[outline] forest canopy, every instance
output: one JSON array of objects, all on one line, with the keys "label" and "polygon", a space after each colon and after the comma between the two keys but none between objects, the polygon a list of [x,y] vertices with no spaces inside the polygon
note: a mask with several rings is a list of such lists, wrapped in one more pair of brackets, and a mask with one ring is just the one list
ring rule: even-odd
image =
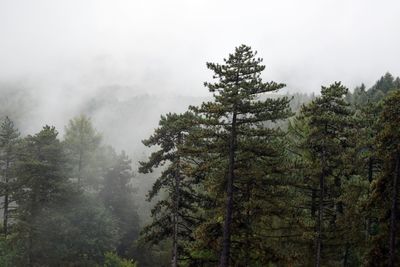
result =
[{"label": "forest canopy", "polygon": [[159,124],[143,141],[142,154],[132,156],[131,144],[121,138],[116,141],[120,146],[126,142],[126,150],[113,148],[98,129],[90,116],[91,111],[105,105],[120,114],[119,121],[130,116],[142,117],[135,109],[140,102],[146,110],[158,104],[146,98],[133,102],[121,103],[112,99],[94,99],[84,112],[70,119],[62,130],[46,124],[36,133],[29,134],[21,133],[18,127],[24,128],[23,113],[12,107],[13,99],[10,95],[0,109],[0,183],[1,209],[0,266],[105,266],[109,267],[192,266],[250,266],[400,266],[400,220],[399,209],[400,149],[400,78],[386,72],[370,89],[363,84],[351,90],[338,80],[321,86],[319,95],[282,93],[285,83],[263,80],[268,76],[262,59],[250,46],[240,45],[220,63],[206,63],[211,75],[204,85],[210,94],[208,99],[175,102],[193,102],[188,106],[181,107],[182,113],[167,112],[159,115]]}]

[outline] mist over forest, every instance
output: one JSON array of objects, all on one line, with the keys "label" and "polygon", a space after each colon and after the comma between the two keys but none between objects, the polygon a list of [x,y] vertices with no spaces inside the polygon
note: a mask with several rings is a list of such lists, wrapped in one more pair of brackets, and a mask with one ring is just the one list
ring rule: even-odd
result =
[{"label": "mist over forest", "polygon": [[0,267],[214,267],[267,267],[296,266],[391,267],[400,266],[400,109],[399,18],[400,4],[395,0],[369,1],[250,1],[116,1],[3,0],[0,6]]}]

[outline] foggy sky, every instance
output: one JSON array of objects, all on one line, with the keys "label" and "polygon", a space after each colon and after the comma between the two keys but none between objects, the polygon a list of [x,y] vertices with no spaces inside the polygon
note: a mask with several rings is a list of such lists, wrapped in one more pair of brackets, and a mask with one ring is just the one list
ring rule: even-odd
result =
[{"label": "foggy sky", "polygon": [[[72,117],[85,112],[93,99],[99,102],[97,109],[89,114],[95,126],[103,136],[104,144],[110,144],[118,150],[124,149],[133,160],[133,167],[150,152],[140,141],[150,136],[157,125],[160,115],[169,112],[184,112],[188,104],[198,104],[210,95],[202,82],[211,80],[212,74],[206,67],[205,62],[220,62],[240,44],[252,45],[267,67],[262,78],[287,83],[286,92],[319,92],[321,85],[326,85],[339,80],[352,89],[363,81],[369,87],[382,75],[389,70],[395,76],[400,75],[400,1],[374,0],[241,0],[33,0],[0,0],[0,117],[8,115],[15,120],[23,135],[37,133],[44,124],[55,125],[62,139],[64,127]],[[136,184],[139,189],[136,202],[141,212],[150,210],[149,204],[144,204],[145,195],[156,177],[154,173]]]},{"label": "foggy sky", "polygon": [[287,83],[289,91],[317,92],[321,86],[340,79],[351,88],[364,81],[369,86],[382,74],[389,71],[396,75],[400,74],[399,52],[400,42],[400,1],[345,0],[281,1],[162,0],[158,1],[146,0],[0,0],[0,80],[25,80],[46,91],[51,90],[50,99],[78,93],[80,98],[90,95],[100,87],[117,84],[130,89],[118,92],[119,96],[140,94],[144,92],[154,94],[170,92],[186,95],[206,95],[207,91],[202,85],[204,81],[211,79],[211,73],[204,67],[207,61],[221,61],[234,47],[244,43],[256,49],[267,67],[263,78]]},{"label": "foggy sky", "polygon": [[[45,124],[55,125],[61,133],[68,120],[82,112],[91,99],[108,99],[115,102],[104,105],[91,114],[96,127],[104,134],[105,140],[120,149],[124,148],[133,151],[140,151],[144,148],[140,140],[147,138],[157,124],[160,113],[184,111],[188,104],[196,104],[209,95],[202,82],[211,80],[212,74],[205,66],[205,62],[220,62],[240,44],[251,45],[263,59],[267,68],[263,75],[264,80],[273,80],[287,84],[286,92],[319,92],[321,86],[340,80],[351,89],[363,81],[369,87],[388,70],[395,76],[400,75],[400,28],[400,1],[344,0],[241,1],[229,0],[34,0],[0,0],[0,96],[2,105],[9,105],[11,110],[22,109],[18,114],[6,114],[17,120],[23,133],[35,133]],[[141,95],[158,96],[157,100],[146,98],[142,101]],[[10,101],[3,96],[12,94],[14,100]]]}]

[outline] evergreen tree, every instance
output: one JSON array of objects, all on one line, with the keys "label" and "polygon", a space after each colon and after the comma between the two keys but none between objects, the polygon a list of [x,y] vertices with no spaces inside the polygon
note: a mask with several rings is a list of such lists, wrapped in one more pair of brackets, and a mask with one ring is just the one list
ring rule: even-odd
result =
[{"label": "evergreen tree", "polygon": [[64,141],[68,158],[73,167],[73,178],[76,178],[79,187],[84,187],[90,185],[90,184],[96,186],[95,180],[97,175],[96,170],[94,172],[90,169],[95,153],[98,149],[100,144],[101,138],[100,134],[96,132],[90,119],[84,115],[81,115],[70,120],[68,125],[65,129]]},{"label": "evergreen tree", "polygon": [[119,231],[121,238],[117,247],[117,252],[119,256],[128,257],[128,253],[133,241],[137,239],[139,230],[138,220],[139,220],[133,200],[134,189],[132,186],[132,182],[133,174],[131,168],[131,161],[123,150],[121,154],[116,156],[116,160],[112,167],[108,169],[105,175],[102,189],[100,192],[100,196],[105,206],[117,221]]},{"label": "evergreen tree", "polygon": [[24,140],[17,167],[18,171],[17,175],[18,179],[18,190],[15,197],[18,205],[17,214],[18,239],[23,245],[23,261],[25,266],[38,266],[46,257],[46,251],[41,250],[40,242],[45,233],[38,232],[38,227],[43,216],[48,215],[47,211],[60,204],[68,198],[68,194],[69,186],[65,171],[66,162],[62,146],[60,142],[57,138],[58,134],[54,127],[46,126],[39,133],[33,136],[28,136]]},{"label": "evergreen tree", "polygon": [[103,267],[137,267],[137,264],[132,260],[128,260],[120,258],[119,256],[113,253],[109,252],[105,254],[105,261]]},{"label": "evergreen tree", "polygon": [[13,266],[92,266],[102,263],[105,253],[114,249],[119,235],[112,214],[108,212],[100,202],[92,196],[86,196],[71,183],[68,177],[67,159],[64,152],[62,143],[56,138],[58,134],[54,127],[45,126],[38,134],[23,139],[18,153],[16,190],[14,195],[17,204],[16,215],[16,229],[12,244],[17,252],[13,260]]},{"label": "evergreen tree", "polygon": [[190,130],[193,126],[194,115],[188,112],[180,115],[170,113],[165,116],[161,116],[159,126],[151,137],[143,142],[146,146],[157,146],[160,148],[151,154],[147,162],[140,162],[139,172],[148,173],[161,166],[166,165],[160,176],[154,184],[148,195],[149,202],[156,197],[161,195],[161,199],[157,202],[152,210],[151,215],[153,219],[152,223],[144,228],[143,233],[145,241],[157,244],[162,240],[168,238],[172,238],[172,253],[171,266],[177,267],[179,262],[182,258],[182,254],[186,254],[183,250],[183,241],[191,239],[193,226],[196,224],[197,219],[192,216],[196,210],[196,193],[194,189],[195,181],[185,174],[185,169],[189,168],[191,163],[187,159],[182,151],[182,147]]},{"label": "evergreen tree", "polygon": [[317,183],[312,179],[313,173],[313,165],[311,152],[307,147],[305,141],[310,134],[309,118],[305,117],[300,115],[294,118],[289,121],[288,130],[289,151],[288,156],[290,160],[290,168],[288,174],[290,181],[288,184],[289,190],[293,192],[292,198],[292,214],[296,217],[296,221],[291,224],[289,229],[294,232],[293,236],[290,240],[292,244],[290,254],[300,266],[312,266],[314,263],[315,224],[318,206],[317,200],[318,188]]},{"label": "evergreen tree", "polygon": [[367,92],[365,84],[362,83],[360,86],[358,86],[355,88],[353,93],[348,92],[346,96],[346,100],[349,104],[350,103],[355,106],[359,106],[364,104],[367,103],[367,102],[370,97]]},{"label": "evergreen tree", "polygon": [[373,184],[372,200],[380,211],[379,216],[379,233],[374,237],[372,249],[369,254],[369,260],[370,266],[377,266],[373,263],[379,260],[381,266],[396,266],[399,260],[396,252],[399,246],[397,240],[399,235],[398,226],[399,223],[398,208],[400,169],[400,136],[399,132],[400,110],[400,91],[396,91],[388,96],[383,103],[383,107],[379,122],[381,126],[377,137],[377,141],[379,156],[383,162],[382,167],[382,173]]},{"label": "evergreen tree", "polygon": [[[321,97],[318,97],[308,105],[303,107],[300,115],[307,120],[309,131],[304,141],[304,148],[309,151],[312,171],[310,182],[314,184],[313,188],[317,194],[312,196],[314,203],[317,203],[316,210],[317,214],[315,218],[315,266],[321,266],[323,260],[328,263],[329,258],[322,255],[327,255],[328,251],[323,252],[321,247],[330,248],[330,240],[334,240],[335,236],[341,231],[338,227],[337,222],[337,217],[343,214],[344,205],[340,198],[342,190],[343,179],[348,176],[347,169],[344,161],[347,150],[351,143],[350,139],[352,126],[351,111],[349,108],[349,104],[345,102],[344,97],[349,90],[339,83],[335,83],[328,87],[322,87],[321,92]],[[333,260],[339,255],[339,259],[342,260],[343,253],[333,253]]]},{"label": "evergreen tree", "polygon": [[400,89],[400,81],[399,77],[395,78],[394,79],[393,75],[388,72],[384,75],[378,80],[376,82],[368,91],[368,93],[371,99],[375,102],[377,102],[385,98],[386,95],[390,92],[396,89]]},{"label": "evergreen tree", "polygon": [[268,122],[274,122],[287,118],[291,113],[288,107],[289,99],[285,97],[281,98],[265,98],[264,93],[277,91],[285,86],[274,82],[263,82],[260,76],[265,67],[261,65],[262,59],[256,57],[256,53],[249,47],[245,45],[235,48],[235,53],[229,55],[224,64],[207,63],[207,67],[212,70],[217,81],[213,83],[204,83],[210,92],[214,92],[214,102],[204,102],[200,107],[191,107],[201,118],[200,123],[204,129],[203,138],[212,143],[206,149],[205,153],[217,154],[219,158],[226,161],[222,163],[218,181],[222,186],[226,185],[226,194],[224,208],[220,259],[219,267],[226,267],[230,265],[232,238],[232,227],[234,211],[235,184],[239,181],[238,175],[245,177],[239,170],[240,161],[238,161],[238,155],[247,151],[256,153],[268,150],[268,143],[259,141],[268,138],[273,130],[264,126]]},{"label": "evergreen tree", "polygon": [[17,154],[17,145],[20,135],[18,131],[15,127],[13,123],[7,116],[2,123],[0,127],[0,168],[2,172],[0,177],[2,178],[0,196],[4,197],[3,212],[3,232],[6,239],[9,231],[8,229],[10,212],[10,205],[13,201],[13,186],[15,183],[15,166]]}]

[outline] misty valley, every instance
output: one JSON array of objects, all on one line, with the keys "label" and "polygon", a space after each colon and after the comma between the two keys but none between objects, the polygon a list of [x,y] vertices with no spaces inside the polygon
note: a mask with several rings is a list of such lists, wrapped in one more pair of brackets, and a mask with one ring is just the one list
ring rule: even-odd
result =
[{"label": "misty valley", "polygon": [[[400,144],[400,79],[387,72],[369,88],[362,84],[349,90],[343,83],[337,81],[321,86],[319,94],[283,92],[286,84],[262,79],[268,72],[257,52],[247,45],[240,45],[220,63],[206,63],[211,74],[204,84],[210,95],[203,97],[188,97],[171,94],[167,97],[145,94],[119,100],[114,93],[118,88],[108,87],[86,99],[67,112],[57,113],[57,102],[52,109],[41,110],[41,95],[12,83],[0,83],[0,179],[1,209],[0,266],[11,267],[70,266],[143,267],[169,266],[270,267],[289,266],[400,266],[400,218],[399,214]],[[57,126],[47,125],[43,118],[52,118]],[[73,101],[67,98],[58,101]]]}]

